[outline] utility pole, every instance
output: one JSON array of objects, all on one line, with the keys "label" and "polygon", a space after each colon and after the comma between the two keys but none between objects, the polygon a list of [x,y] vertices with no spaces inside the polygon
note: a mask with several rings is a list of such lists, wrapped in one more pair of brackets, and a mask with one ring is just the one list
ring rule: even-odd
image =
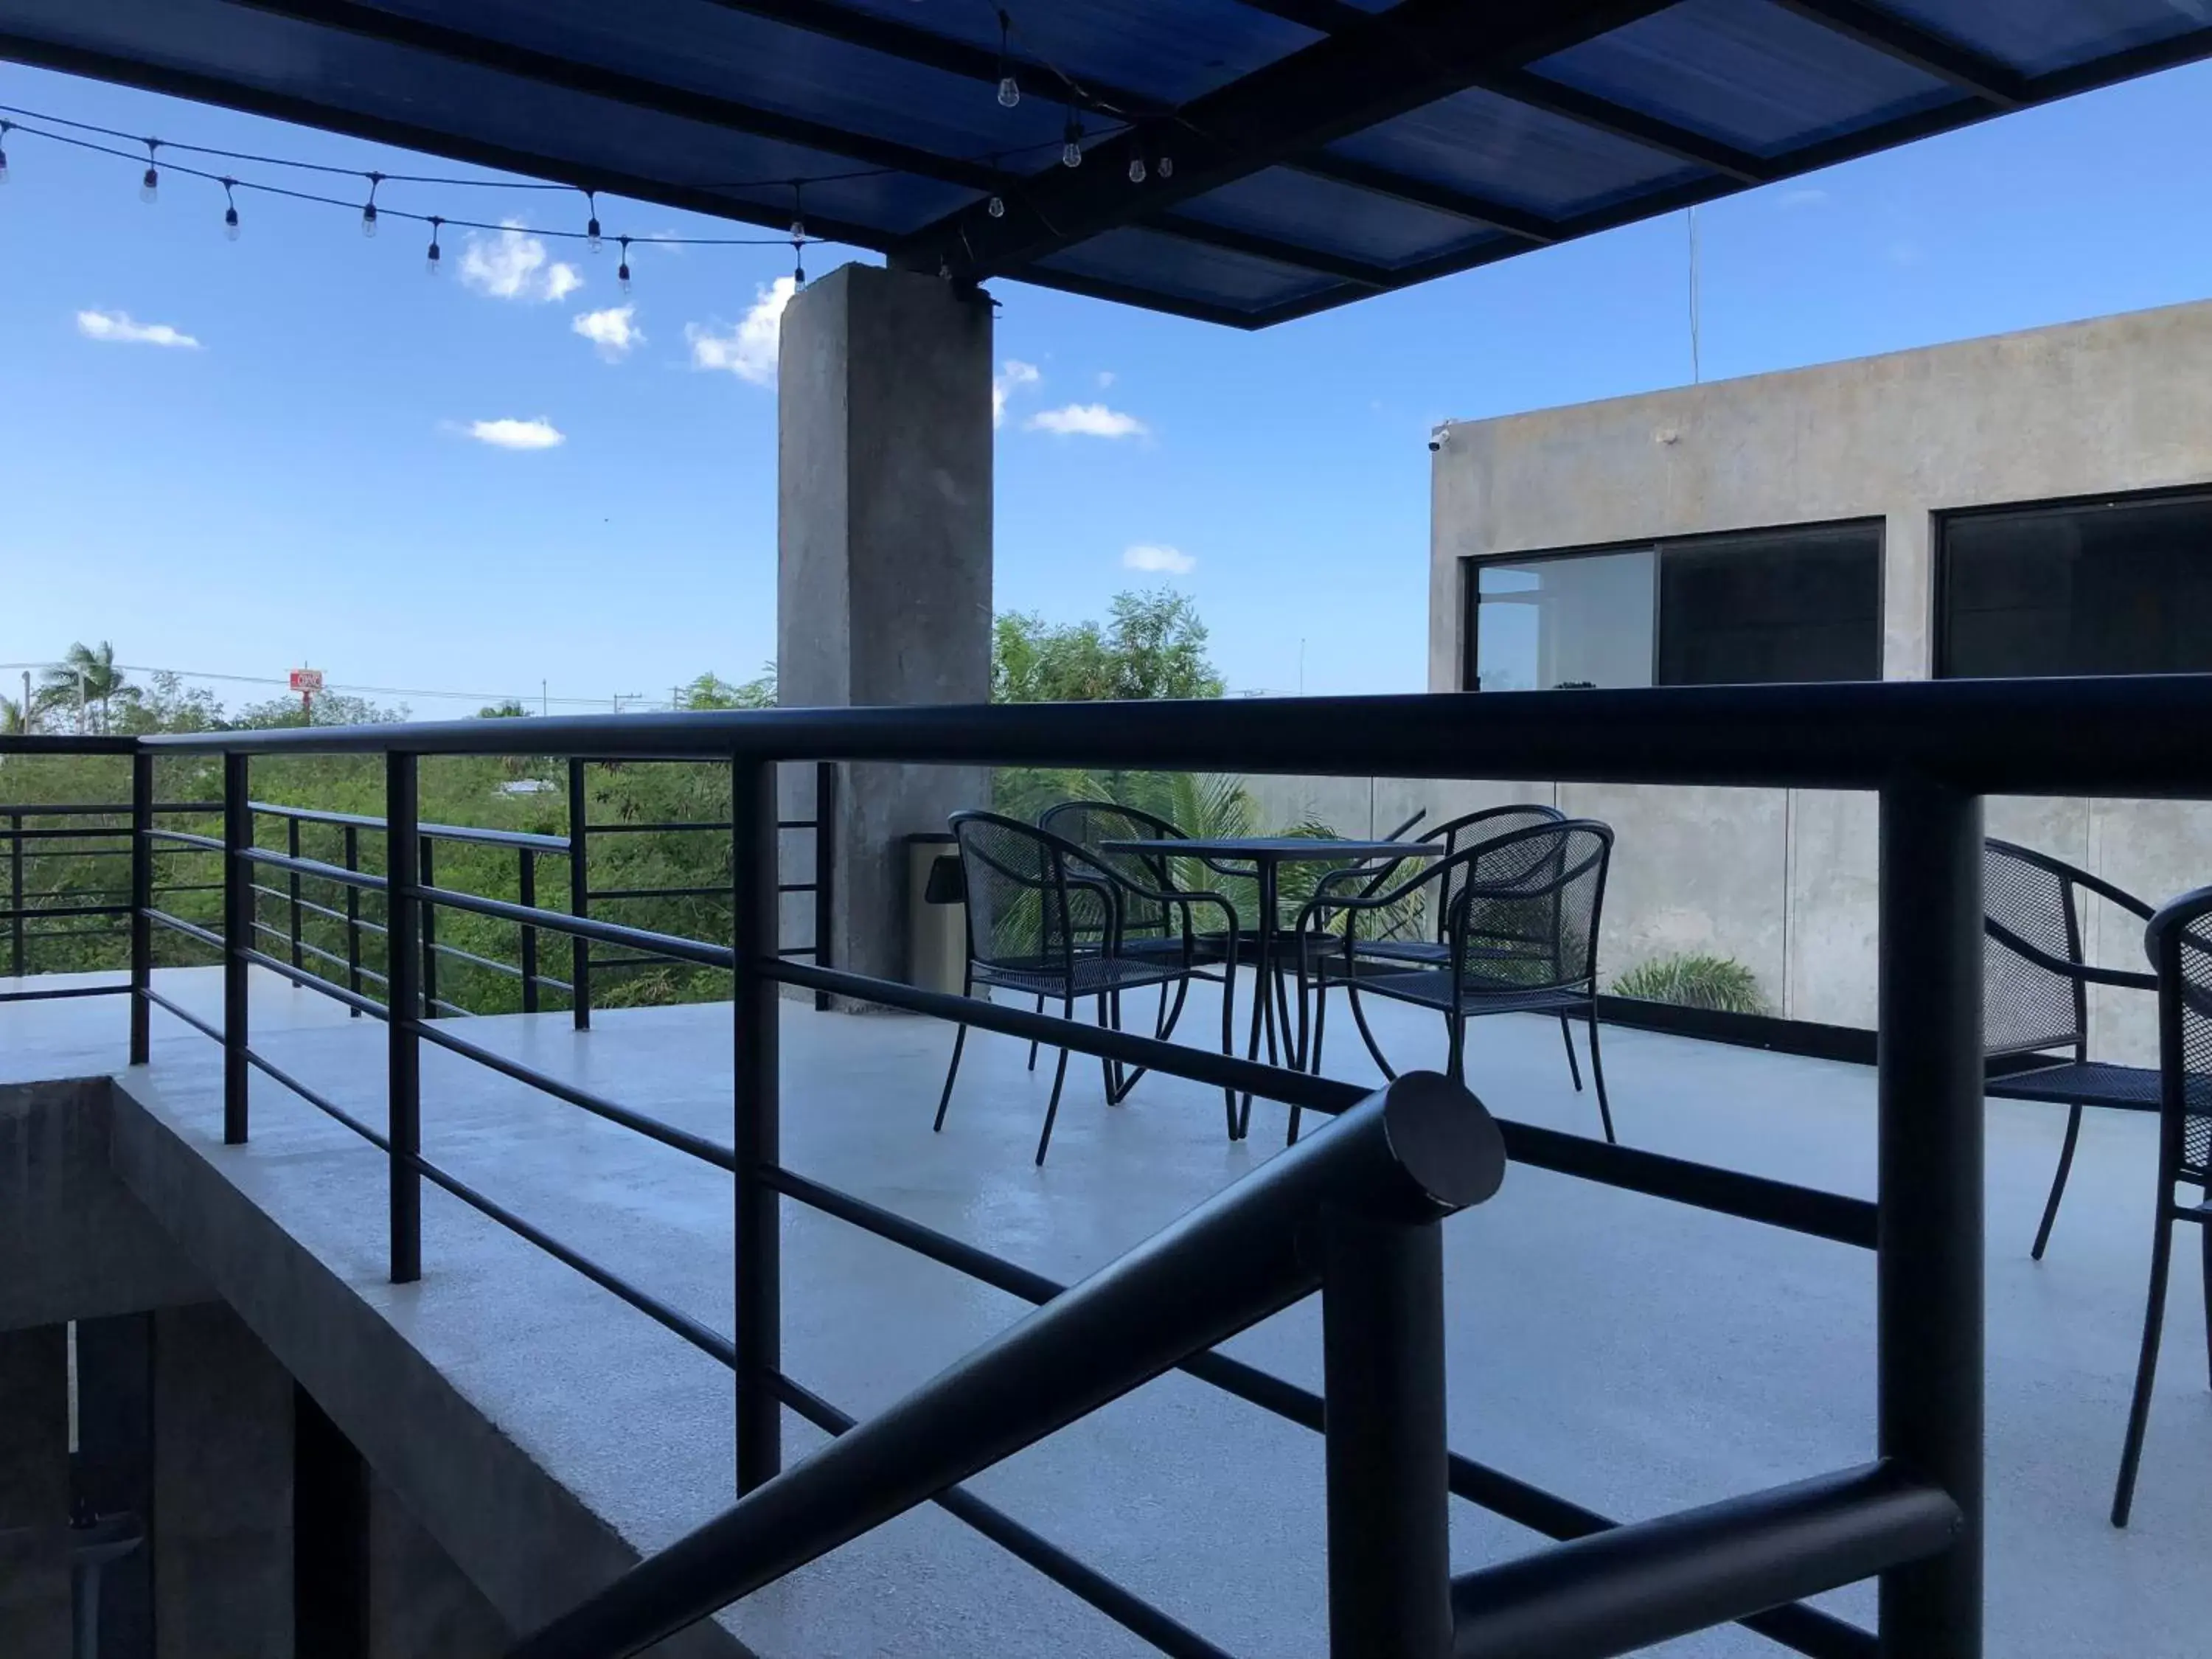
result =
[{"label": "utility pole", "polygon": [[30,672],[26,669],[22,674],[22,730],[27,735],[34,730],[34,726]]},{"label": "utility pole", "polygon": [[550,715],[550,694],[548,690],[548,680],[541,678],[541,715]]}]

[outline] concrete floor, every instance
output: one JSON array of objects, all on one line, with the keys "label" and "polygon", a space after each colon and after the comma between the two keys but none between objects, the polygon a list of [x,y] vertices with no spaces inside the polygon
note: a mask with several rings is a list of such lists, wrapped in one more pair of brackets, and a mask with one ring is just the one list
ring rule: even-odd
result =
[{"label": "concrete floor", "polygon": [[[1621,1518],[1642,1517],[1857,1462],[1872,1454],[1873,1263],[1863,1253],[1516,1166],[1495,1200],[1447,1224],[1451,1431],[1458,1449]],[[2134,1526],[2118,1534],[2105,1520],[2139,1329],[2148,1243],[2153,1124],[2093,1114],[2048,1260],[2026,1258],[2063,1123],[2058,1109],[1995,1103],[1989,1130],[1990,1654],[2029,1659],[2179,1659],[2206,1650],[2212,1432],[2195,1251],[2180,1251]],[[727,1373],[606,1293],[433,1188],[425,1190],[425,1282],[401,1293],[383,1283],[384,1165],[372,1149],[258,1074],[251,1146],[220,1148],[217,1053],[206,1039],[157,1013],[155,1065],[128,1086],[411,1338],[491,1419],[641,1548],[664,1543],[729,1501],[732,1412]],[[1218,1092],[1153,1077],[1121,1109],[1103,1106],[1095,1066],[1075,1062],[1048,1166],[1030,1163],[1051,1067],[1027,1073],[1024,1044],[977,1034],[943,1135],[928,1130],[951,1034],[919,1018],[826,1015],[786,1006],[784,1152],[790,1166],[1063,1279],[1094,1269],[1280,1147],[1281,1109],[1256,1107],[1251,1140],[1227,1145]],[[1321,1441],[1184,1378],[1167,1377],[976,1480],[980,1492],[1233,1651],[1315,1656],[1325,1652]],[[729,1327],[728,1178],[441,1052],[425,1048],[425,1152],[552,1232],[714,1325]],[[933,1509],[903,1519],[744,1603],[727,1621],[768,1656],[1129,1655],[1150,1650]],[[1866,1070],[1610,1028],[1605,1037],[1617,1124],[1632,1144],[1850,1193],[1872,1194],[1873,1076]],[[1020,1304],[831,1220],[786,1206],[786,1370],[851,1413],[875,1410],[1020,1314]],[[729,1133],[727,1008],[696,1007],[607,1013],[582,1037],[560,1015],[471,1021],[468,1036],[705,1133]],[[255,987],[255,1042],[277,1062],[380,1124],[382,1030],[274,981]],[[1498,1114],[1594,1133],[1595,1104],[1570,1089],[1555,1024],[1513,1016],[1481,1022],[1470,1036],[1470,1082]],[[102,1000],[0,1009],[0,1079],[120,1067],[124,1007]],[[1310,1386],[1319,1382],[1318,1310],[1310,1303],[1244,1335],[1232,1351]],[[1462,1569],[1540,1547],[1532,1534],[1455,1504],[1454,1561]],[[1403,1064],[1441,1060],[1437,1022],[1393,1008],[1377,1024]],[[1672,1644],[1669,1655],[1746,1655],[1778,1650],[1735,1629]],[[166,988],[213,1014],[213,972],[179,970]],[[1371,1079],[1357,1043],[1332,1041],[1331,1072]],[[1832,1597],[1839,1612],[1869,1620],[1870,1589]]]}]

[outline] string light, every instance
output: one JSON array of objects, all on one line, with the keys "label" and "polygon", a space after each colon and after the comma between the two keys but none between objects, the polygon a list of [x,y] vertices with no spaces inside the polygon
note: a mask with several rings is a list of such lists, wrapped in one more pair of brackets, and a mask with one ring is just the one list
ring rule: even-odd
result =
[{"label": "string light", "polygon": [[1127,175],[1131,184],[1140,185],[1146,182],[1147,176],[1147,167],[1142,155],[1139,151],[1133,155],[1127,165]]},{"label": "string light", "polygon": [[1170,155],[1162,155],[1158,158],[1155,167],[1156,175],[1162,180],[1172,179],[1174,169],[1174,161]]},{"label": "string light", "polygon": [[1009,37],[1012,27],[1011,17],[1002,8],[998,13],[1001,40],[999,63],[1000,72],[997,90],[998,101],[1002,107],[1011,110],[1018,106],[1021,98],[1020,88],[1012,68],[1009,52]]},{"label": "string light", "polygon": [[361,222],[362,234],[366,238],[374,238],[378,233],[378,210],[374,198],[376,190],[383,180],[383,174],[372,172],[367,175],[369,184],[368,197],[363,206]]},{"label": "string light", "polygon": [[993,194],[988,199],[987,209],[989,216],[994,219],[1000,219],[1005,216],[1006,210],[1003,199],[996,194]]},{"label": "string light", "polygon": [[602,240],[600,222],[597,216],[595,191],[586,191],[588,216],[586,234],[586,251],[595,254],[602,249]]},{"label": "string light", "polygon": [[158,199],[159,175],[155,160],[158,141],[149,138],[145,140],[148,154],[148,164],[143,173],[139,193],[142,202],[149,206],[155,204]]},{"label": "string light", "polygon": [[1080,121],[1071,106],[1068,112],[1060,155],[1061,165],[1071,169],[1080,167],[1085,155],[1082,149],[1083,130]]},{"label": "string light", "polygon": [[5,149],[5,137],[8,131],[11,130],[12,124],[3,119],[0,119],[0,184],[6,184],[9,176],[8,161]]},{"label": "string light", "polygon": [[444,220],[434,215],[429,219],[431,234],[426,254],[426,273],[434,277],[441,273],[442,255],[439,240],[439,234]]},{"label": "string light", "polygon": [[240,220],[232,195],[236,181],[229,177],[221,180],[226,197],[226,208],[223,217],[224,233],[227,239],[233,241],[239,240],[241,233]]},{"label": "string light", "polygon": [[621,292],[627,296],[631,291],[632,283],[630,269],[628,259],[628,252],[632,239],[625,235],[617,239],[620,249],[620,261],[617,265],[617,276]]}]

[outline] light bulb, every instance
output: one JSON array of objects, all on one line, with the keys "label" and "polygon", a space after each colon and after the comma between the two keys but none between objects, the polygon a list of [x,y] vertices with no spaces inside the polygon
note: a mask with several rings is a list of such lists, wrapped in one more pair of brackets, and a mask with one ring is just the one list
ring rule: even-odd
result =
[{"label": "light bulb", "polygon": [[626,295],[631,292],[631,273],[625,254],[617,267],[617,276],[620,290]]},{"label": "light bulb", "polygon": [[374,238],[378,230],[378,212],[374,204],[371,201],[364,205],[361,223],[362,234],[366,238]]},{"label": "light bulb", "polygon": [[1001,106],[1010,110],[1018,106],[1021,98],[1021,92],[1016,77],[1010,72],[1002,76],[999,82],[997,94],[998,101]]},{"label": "light bulb", "polygon": [[441,251],[434,237],[428,246],[426,256],[426,273],[434,277],[440,274],[441,264]]},{"label": "light bulb", "polygon": [[802,219],[794,218],[790,226],[789,234],[792,240],[795,243],[805,241],[807,235],[805,226]]},{"label": "light bulb", "polygon": [[592,216],[587,221],[586,239],[587,251],[592,253],[599,252],[602,246],[601,226],[596,216]]},{"label": "light bulb", "polygon": [[1079,143],[1073,138],[1070,138],[1064,144],[1060,158],[1063,166],[1071,169],[1081,167],[1083,154]]},{"label": "light bulb", "polygon": [[159,174],[156,167],[149,163],[143,176],[139,194],[141,201],[149,206],[157,204],[159,187]]},{"label": "light bulb", "polygon": [[223,219],[225,237],[233,241],[239,240],[241,231],[240,217],[234,205],[227,207]]},{"label": "light bulb", "polygon": [[8,181],[9,174],[8,163],[4,146],[0,146],[0,185],[3,185]]},{"label": "light bulb", "polygon": [[1127,174],[1130,183],[1140,185],[1146,181],[1147,175],[1146,165],[1141,156],[1133,156],[1127,164]]},{"label": "light bulb", "polygon": [[1173,177],[1174,165],[1172,156],[1162,155],[1158,159],[1155,170],[1158,178],[1164,180]]},{"label": "light bulb", "polygon": [[987,211],[993,219],[1002,219],[1006,213],[1006,206],[1001,198],[994,194],[988,198]]}]

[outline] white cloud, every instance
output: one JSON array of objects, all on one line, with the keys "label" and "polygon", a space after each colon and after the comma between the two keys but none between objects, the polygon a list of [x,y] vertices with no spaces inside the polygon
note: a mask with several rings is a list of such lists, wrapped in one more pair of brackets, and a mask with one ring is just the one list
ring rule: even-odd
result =
[{"label": "white cloud", "polygon": [[1010,395],[1016,390],[1037,384],[1041,379],[1041,373],[1035,365],[1017,359],[1006,359],[1003,364],[1001,372],[994,378],[992,388],[994,427],[1002,424],[1006,404]]},{"label": "white cloud", "polygon": [[1111,439],[1149,435],[1149,428],[1136,416],[1112,410],[1103,404],[1069,404],[1062,408],[1042,411],[1030,417],[1025,425],[1028,429],[1046,431],[1061,435],[1088,435]]},{"label": "white cloud", "polygon": [[1778,199],[1778,205],[1786,210],[1814,207],[1826,205],[1831,199],[1828,191],[1816,187],[1802,187],[1789,190],[1782,193]]},{"label": "white cloud", "polygon": [[756,302],[738,323],[726,331],[718,331],[714,325],[687,324],[684,330],[695,368],[728,371],[753,384],[762,386],[774,385],[776,377],[781,314],[797,289],[793,277],[778,277],[772,285],[756,288]]},{"label": "white cloud", "polygon": [[1197,562],[1194,556],[1170,545],[1141,544],[1129,546],[1122,555],[1121,562],[1124,568],[1134,571],[1186,575],[1194,569]]},{"label": "white cloud", "polygon": [[492,297],[534,302],[558,302],[583,285],[583,276],[572,264],[551,259],[544,240],[526,232],[519,221],[509,220],[495,235],[470,231],[465,240],[459,266],[461,281],[467,286]]},{"label": "white cloud", "polygon": [[505,418],[472,421],[465,429],[468,437],[499,448],[519,451],[544,450],[563,444],[566,437],[544,416],[529,419]]},{"label": "white cloud", "polygon": [[79,332],[88,338],[105,342],[150,344],[163,347],[197,349],[201,346],[199,340],[166,324],[138,324],[125,313],[118,311],[81,310],[76,314]]},{"label": "white cloud", "polygon": [[1097,376],[1097,384],[1101,390],[1109,389],[1115,383],[1116,376],[1113,371],[1101,371]]},{"label": "white cloud", "polygon": [[590,341],[605,361],[618,361],[647,338],[635,322],[635,306],[623,306],[576,315],[572,321],[572,331]]}]

